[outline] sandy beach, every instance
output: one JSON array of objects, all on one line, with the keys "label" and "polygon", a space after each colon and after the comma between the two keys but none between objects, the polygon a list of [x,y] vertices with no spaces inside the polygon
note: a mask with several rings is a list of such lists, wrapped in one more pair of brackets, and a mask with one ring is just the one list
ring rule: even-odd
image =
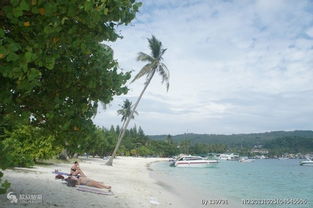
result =
[{"label": "sandy beach", "polygon": [[68,187],[59,180],[55,180],[53,170],[58,169],[64,172],[69,172],[71,164],[65,163],[61,163],[44,166],[36,166],[33,168],[16,168],[12,170],[4,170],[5,178],[12,184],[8,192],[13,192],[17,195],[22,194],[27,194],[42,195],[42,202],[37,204],[26,204],[10,203],[6,195],[0,195],[1,207],[75,207],[79,208],[92,207],[116,207],[121,208],[146,207],[190,207],[188,204],[188,199],[184,199],[175,189],[181,189],[183,188],[190,189],[186,187],[173,187],[151,176],[152,170],[149,166],[149,164],[157,161],[168,160],[163,158],[145,158],[123,157],[119,157],[115,159],[113,167],[104,165],[105,161],[99,158],[94,158],[84,159],[80,162],[80,166],[87,176],[93,179],[112,186],[113,195],[100,195],[92,193],[81,192],[72,187]]}]

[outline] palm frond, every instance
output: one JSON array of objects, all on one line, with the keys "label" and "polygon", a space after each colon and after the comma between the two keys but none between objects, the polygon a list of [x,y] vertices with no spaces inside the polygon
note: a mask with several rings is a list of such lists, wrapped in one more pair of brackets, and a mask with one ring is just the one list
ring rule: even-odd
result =
[{"label": "palm frond", "polygon": [[164,53],[165,53],[167,49],[163,49],[162,48],[160,57],[161,59]]},{"label": "palm frond", "polygon": [[147,82],[149,79],[156,71],[161,75],[162,79],[162,83],[166,82],[167,88],[168,91],[169,87],[169,71],[165,64],[163,63],[162,62],[163,58],[162,57],[166,51],[167,49],[162,48],[162,42],[158,40],[155,36],[152,35],[152,37],[148,39],[149,47],[151,51],[151,55],[142,52],[138,53],[137,61],[141,61],[148,62],[140,71],[135,77],[132,81],[133,82],[138,79],[145,75],[147,76]]},{"label": "palm frond", "polygon": [[159,58],[161,54],[162,43],[158,40],[154,37],[156,36],[151,35],[153,36],[149,39],[148,38],[149,45],[150,51],[151,49],[151,54],[153,58]]},{"label": "palm frond", "polygon": [[162,79],[162,85],[165,81],[166,82],[167,92],[169,88],[169,75],[170,77],[169,71],[165,64],[161,63],[158,68],[158,71]]},{"label": "palm frond", "polygon": [[[125,121],[131,114],[133,106],[132,107],[132,102],[127,99],[125,101],[124,99],[123,105],[120,105],[121,109],[120,109],[117,111],[118,115],[122,115],[121,121]],[[135,110],[131,118],[132,119],[134,119],[135,115],[138,115],[138,112],[136,111]]]},{"label": "palm frond", "polygon": [[136,114],[137,116],[138,114],[138,112],[136,111],[135,110],[131,118],[132,119],[134,119]]},{"label": "palm frond", "polygon": [[154,62],[153,63],[149,63],[144,66],[140,71],[134,78],[131,82],[131,83],[145,75],[148,75],[152,69],[153,68]]},{"label": "palm frond", "polygon": [[120,109],[117,111],[118,115],[123,115],[124,114],[124,110],[122,109]]},{"label": "palm frond", "polygon": [[160,63],[160,64],[163,68],[168,76],[168,78],[170,73],[167,67],[164,63]]},{"label": "palm frond", "polygon": [[162,78],[162,80],[165,80],[162,82],[167,81],[168,81],[170,76],[170,73],[167,67],[164,63],[160,63],[159,70],[158,70]]},{"label": "palm frond", "polygon": [[143,52],[139,52],[137,57],[137,61],[149,62],[153,62],[154,60],[151,56]]}]

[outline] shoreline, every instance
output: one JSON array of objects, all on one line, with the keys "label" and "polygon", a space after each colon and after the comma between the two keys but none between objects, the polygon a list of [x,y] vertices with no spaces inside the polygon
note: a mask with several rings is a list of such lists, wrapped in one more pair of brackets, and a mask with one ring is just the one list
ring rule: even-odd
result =
[{"label": "shoreline", "polygon": [[117,157],[114,161],[113,167],[104,165],[106,161],[99,158],[81,158],[80,166],[87,176],[93,179],[112,186],[112,191],[114,195],[110,196],[78,191],[72,187],[68,187],[59,181],[54,179],[55,175],[51,172],[58,169],[64,172],[68,172],[72,164],[62,163],[42,166],[38,165],[31,168],[17,168],[4,170],[4,179],[6,179],[12,184],[7,192],[13,192],[18,196],[24,194],[37,194],[42,195],[42,202],[37,204],[33,203],[29,204],[18,204],[11,203],[7,198],[7,194],[0,195],[0,200],[3,206],[10,208],[23,206],[24,207],[74,207],[78,208],[93,207],[100,207],[135,208],[140,207],[144,208],[165,207],[187,207],[184,200],[171,190],[150,175],[151,164],[162,161],[167,161],[167,158],[146,158],[124,157]]},{"label": "shoreline", "polygon": [[[220,208],[222,207],[227,208],[237,208],[242,207],[238,201],[234,200],[223,196],[219,190],[208,190],[198,186],[196,186],[190,181],[186,181],[185,178],[180,178],[173,175],[164,173],[162,170],[158,170],[158,168],[150,167],[151,171],[149,172],[151,177],[158,181],[157,183],[165,189],[175,194],[178,198],[182,200],[186,208],[187,207],[201,208],[205,207]],[[222,200],[227,200],[229,204],[209,204],[210,199],[211,200],[215,201]],[[185,168],[181,168],[182,172]],[[151,164],[153,165],[157,163],[157,162]],[[203,204],[203,203],[207,202],[208,204]],[[175,168],[174,166],[170,168]],[[244,206],[247,207],[249,206]]]},{"label": "shoreline", "polygon": [[[199,187],[195,187],[191,182],[176,177],[172,175],[167,174],[162,171],[161,171],[154,167],[152,167],[152,171],[150,172],[150,176],[156,180],[157,180],[157,184],[161,186],[165,189],[173,194],[177,197],[183,202],[184,206],[185,207],[189,207],[198,208],[205,207],[205,205],[201,205],[203,199],[204,200],[208,198],[204,192]],[[155,163],[151,164],[154,165],[158,165]],[[174,168],[176,167],[171,167]]]}]

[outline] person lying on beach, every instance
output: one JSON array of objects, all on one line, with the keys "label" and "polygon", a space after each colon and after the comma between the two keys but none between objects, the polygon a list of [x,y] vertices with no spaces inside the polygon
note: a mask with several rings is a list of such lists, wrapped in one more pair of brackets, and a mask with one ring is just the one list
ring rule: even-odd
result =
[{"label": "person lying on beach", "polygon": [[70,187],[71,186],[80,185],[84,185],[98,188],[103,189],[111,189],[111,186],[106,185],[101,182],[96,181],[86,177],[87,176],[82,176],[78,177],[72,176],[74,177],[69,177],[69,179],[67,179],[67,181]]},{"label": "person lying on beach", "polygon": [[69,181],[70,180],[76,180],[76,182],[70,182],[73,186],[78,185],[85,185],[94,187],[98,188],[102,188],[111,189],[111,186],[104,185],[102,182],[100,182],[87,178],[87,177],[84,172],[80,169],[79,164],[76,160],[71,168],[70,175],[75,177],[70,177]]},{"label": "person lying on beach", "polygon": [[85,185],[94,187],[103,189],[103,188],[107,189],[111,189],[111,186],[106,185],[101,182],[96,181],[91,179],[87,177],[79,177],[78,180],[78,185]]}]

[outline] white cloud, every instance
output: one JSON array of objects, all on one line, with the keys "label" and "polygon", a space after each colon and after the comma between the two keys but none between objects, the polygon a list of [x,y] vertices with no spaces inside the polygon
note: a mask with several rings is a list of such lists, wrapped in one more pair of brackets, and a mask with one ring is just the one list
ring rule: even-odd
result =
[{"label": "white cloud", "polygon": [[313,38],[313,27],[311,28],[309,28],[306,32],[306,34],[312,38]]},{"label": "white cloud", "polygon": [[[182,1],[178,0],[170,1],[146,1],[135,21],[130,26],[121,28],[123,39],[111,44],[122,68],[138,72],[142,64],[137,62],[135,58],[139,51],[149,52],[146,39],[153,33],[159,39],[168,50],[165,55],[165,61],[171,73],[170,82],[170,90],[168,94],[159,77],[155,77],[143,98],[138,109],[140,114],[135,121],[136,125],[141,125],[148,134],[171,133],[195,132],[210,133],[229,133],[272,130],[313,129],[311,122],[313,107],[309,104],[313,103],[313,94],[304,92],[312,92],[313,72],[313,38],[313,16],[308,8],[313,8],[313,3],[309,1],[276,0],[242,1]],[[126,97],[118,97],[106,111],[98,114],[95,119],[95,124],[107,126],[118,123],[119,119],[115,113],[123,99],[130,98],[134,101],[139,94],[144,84],[144,79],[129,86],[131,90]],[[295,98],[300,102],[292,102]],[[285,99],[287,95],[293,97]]]}]

